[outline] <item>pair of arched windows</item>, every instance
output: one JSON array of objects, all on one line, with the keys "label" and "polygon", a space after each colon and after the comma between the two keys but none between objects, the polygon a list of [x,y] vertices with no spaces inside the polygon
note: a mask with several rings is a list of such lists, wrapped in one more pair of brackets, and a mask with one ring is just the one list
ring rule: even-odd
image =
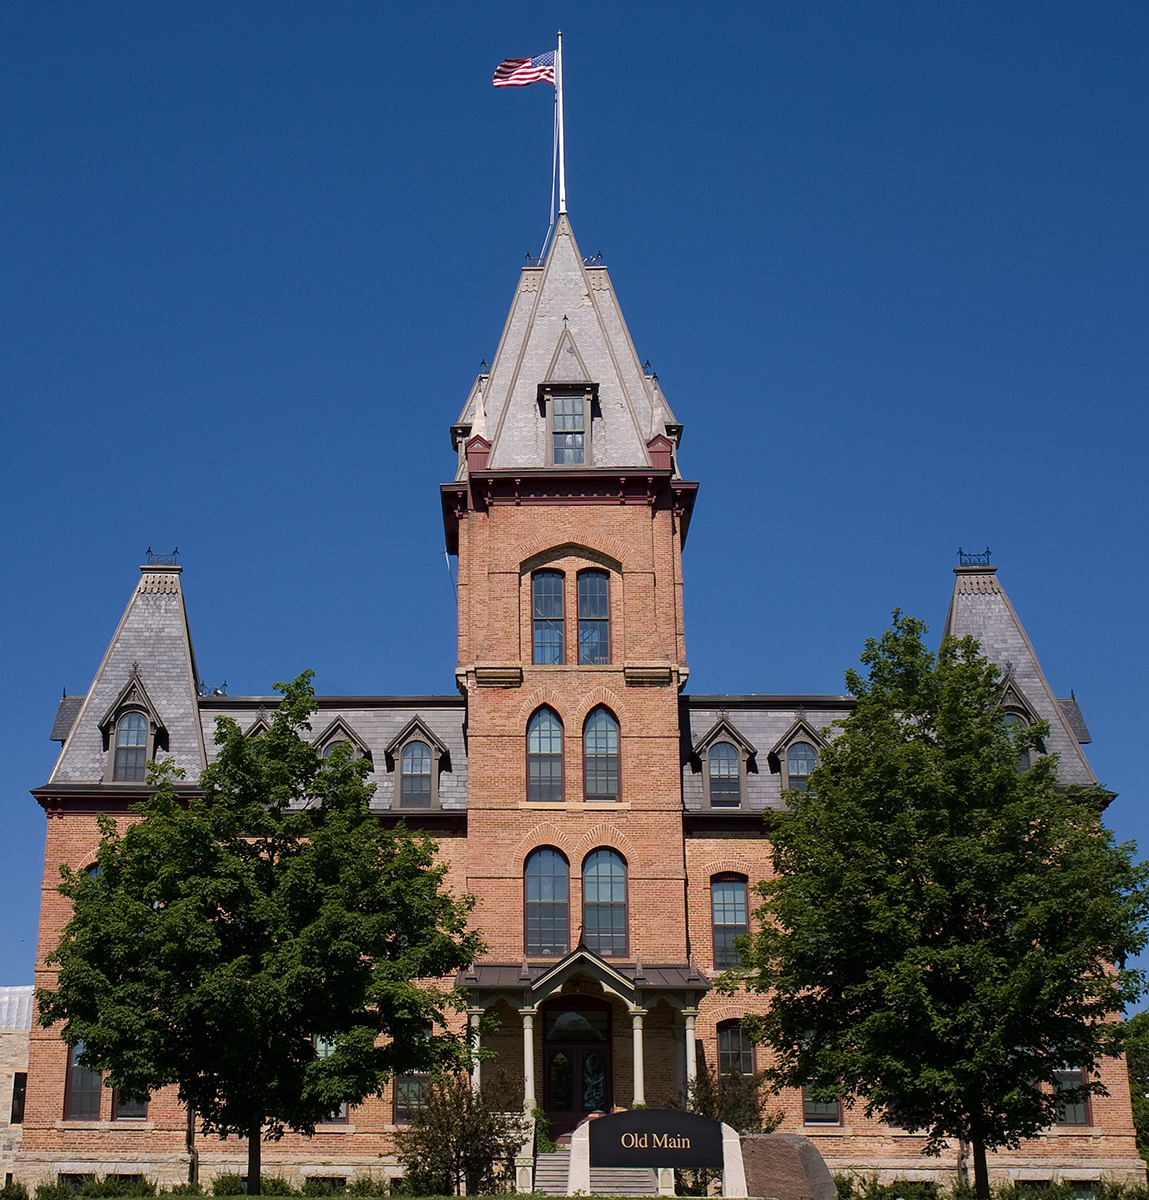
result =
[{"label": "pair of arched windows", "polygon": [[[562,665],[566,662],[565,577],[563,571],[541,570],[532,575],[532,619],[533,663],[543,665]],[[583,570],[577,574],[577,660],[579,665],[602,665],[610,662],[609,574],[601,570]]]},{"label": "pair of arched windows", "polygon": [[[533,851],[527,859],[524,874],[525,951],[527,955],[560,956],[568,953],[570,937],[569,863],[561,851],[546,847]],[[582,885],[583,941],[588,948],[603,957],[625,957],[627,953],[627,881],[625,860],[613,849],[599,848],[588,854],[582,865]]]},{"label": "pair of arched windows", "polygon": [[[599,706],[589,714],[583,726],[583,793],[586,801],[618,801],[620,793],[619,724],[607,707]],[[561,801],[564,797],[564,754],[562,722],[555,711],[544,706],[531,717],[527,731],[527,798],[531,801]]]}]

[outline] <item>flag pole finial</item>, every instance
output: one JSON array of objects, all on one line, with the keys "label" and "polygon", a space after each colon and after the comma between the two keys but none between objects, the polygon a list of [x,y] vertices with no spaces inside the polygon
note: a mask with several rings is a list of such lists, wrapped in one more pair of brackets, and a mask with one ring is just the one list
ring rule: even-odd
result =
[{"label": "flag pole finial", "polygon": [[558,150],[558,211],[561,216],[567,213],[565,175],[565,152],[562,63],[562,33],[560,29],[557,33],[557,46],[555,60],[555,76]]}]

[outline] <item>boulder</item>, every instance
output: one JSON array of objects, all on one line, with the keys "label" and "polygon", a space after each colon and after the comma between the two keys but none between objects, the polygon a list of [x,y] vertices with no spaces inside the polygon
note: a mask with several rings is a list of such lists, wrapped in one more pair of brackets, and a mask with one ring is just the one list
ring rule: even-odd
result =
[{"label": "boulder", "polygon": [[742,1135],[741,1142],[748,1197],[769,1197],[775,1200],[837,1200],[837,1189],[831,1174],[815,1144],[808,1138],[790,1134]]}]

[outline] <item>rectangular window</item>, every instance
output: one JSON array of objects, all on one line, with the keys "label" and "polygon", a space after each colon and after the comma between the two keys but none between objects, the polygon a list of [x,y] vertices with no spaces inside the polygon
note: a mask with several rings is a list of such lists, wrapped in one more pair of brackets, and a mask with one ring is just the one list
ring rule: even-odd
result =
[{"label": "rectangular window", "polygon": [[148,1100],[131,1100],[121,1096],[118,1089],[113,1090],[112,1106],[112,1120],[143,1120],[147,1118]]},{"label": "rectangular window", "polygon": [[539,571],[532,576],[533,658],[534,664],[549,665],[560,665],[564,663],[564,631],[563,574],[555,571]]},{"label": "rectangular window", "polygon": [[712,881],[712,903],[714,966],[719,970],[739,966],[739,956],[734,945],[734,939],[748,932],[747,908],[747,882],[741,879],[719,878]]},{"label": "rectangular window", "polygon": [[69,1051],[65,1093],[64,1118],[70,1120],[98,1120],[100,1115],[102,1088],[102,1078],[100,1074],[82,1065],[78,1060],[84,1050],[84,1042],[79,1042]]},{"label": "rectangular window", "polygon": [[809,1086],[803,1086],[803,1119],[805,1124],[841,1124],[841,1108],[840,1101],[837,1097],[828,1101],[812,1099]]},{"label": "rectangular window", "polygon": [[[333,1040],[316,1035],[314,1041],[317,1057],[321,1059],[328,1057],[334,1052],[335,1044]],[[347,1123],[349,1116],[349,1104],[345,1100],[336,1110],[323,1119],[328,1123]]]},{"label": "rectangular window", "polygon": [[749,1076],[754,1074],[754,1046],[736,1021],[723,1023],[718,1030],[718,1068],[720,1076]]},{"label": "rectangular window", "polygon": [[[1057,1125],[1091,1125],[1091,1116],[1087,1096],[1074,1101],[1060,1101],[1058,1106]],[[1064,1069],[1055,1073],[1055,1090],[1059,1092],[1082,1087],[1086,1081],[1084,1072],[1078,1069]]]},{"label": "rectangular window", "polygon": [[609,633],[609,577],[605,571],[583,571],[578,578],[579,665],[596,665],[610,663]]},{"label": "rectangular window", "polygon": [[552,402],[553,461],[556,466],[569,464],[576,465],[583,464],[585,460],[585,427],[584,400],[582,396],[556,396]]},{"label": "rectangular window", "polygon": [[431,1073],[413,1072],[394,1076],[394,1123],[398,1125],[410,1124],[413,1113],[423,1105],[432,1081]]},{"label": "rectangular window", "polygon": [[15,1125],[23,1125],[27,1083],[27,1072],[16,1072],[14,1076],[10,1124]]}]

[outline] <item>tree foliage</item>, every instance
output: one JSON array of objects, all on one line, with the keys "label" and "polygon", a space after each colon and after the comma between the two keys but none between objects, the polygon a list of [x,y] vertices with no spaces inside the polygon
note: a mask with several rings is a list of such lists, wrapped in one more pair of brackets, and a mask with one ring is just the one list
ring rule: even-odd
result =
[{"label": "tree foliage", "polygon": [[1126,1023],[1126,1049],[1127,1067],[1134,1124],[1138,1148],[1143,1158],[1149,1159],[1149,1012],[1142,1011],[1133,1015]]},{"label": "tree foliage", "polygon": [[154,771],[155,792],[132,807],[141,819],[119,828],[109,817],[100,817],[99,872],[64,871],[60,890],[73,904],[72,916],[49,962],[58,966],[57,988],[37,992],[41,1024],[63,1023],[62,1036],[69,1045],[84,1044],[81,1061],[135,1099],[167,1085],[178,1085],[180,1100],[195,1110],[206,1131],[249,1138],[249,1191],[258,1191],[260,1133],[275,1139],[287,1126],[305,1135],[341,1105],[379,1092],[389,1074],[466,1061],[466,1045],[451,1034],[426,1035],[428,1022],[443,1023],[464,1001],[454,990],[429,984],[469,963],[481,947],[466,925],[471,902],[450,895],[431,842],[401,829],[384,830],[369,810],[368,762],[339,747],[322,761],[303,736],[315,707],[309,672],[286,685],[268,731],[250,739],[227,717],[216,723],[217,759],[204,770],[198,796],[179,793],[170,764]]},{"label": "tree foliage", "polygon": [[517,1099],[505,1081],[474,1091],[470,1076],[462,1071],[429,1080],[422,1102],[412,1111],[409,1125],[396,1134],[398,1156],[405,1168],[405,1192],[417,1196],[489,1194],[513,1189],[515,1158],[529,1132],[528,1120],[521,1115],[521,1085]]},{"label": "tree foliage", "polygon": [[[1057,1119],[1056,1072],[1068,1066],[1089,1071],[1120,1046],[1121,1028],[1114,1018],[1141,991],[1142,975],[1123,966],[1145,943],[1146,872],[1100,823],[1104,791],[1059,787],[1055,757],[1041,753],[1047,726],[1007,726],[1002,719],[1003,676],[970,638],[944,640],[936,659],[922,642],[925,625],[895,612],[893,625],[879,640],[868,639],[862,659],[868,675],[846,674],[858,705],[823,752],[806,793],[792,792],[773,836],[776,879],[761,884],[760,930],[748,940],[744,971],[729,978],[772,996],[768,1015],[743,1024],[774,1051],[771,1082],[864,1101],[867,1114],[927,1134],[931,1150],[950,1136],[972,1144],[979,1196],[988,1197],[985,1148],[1016,1145]],[[1103,1090],[1095,1079],[1061,1101]]]},{"label": "tree foliage", "polygon": [[704,1058],[700,1058],[697,1065],[697,1073],[687,1090],[687,1106],[688,1110],[729,1125],[739,1133],[768,1133],[776,1129],[783,1119],[781,1110],[765,1110],[763,1088],[766,1078],[764,1071],[749,1075],[738,1073],[723,1075],[711,1068]]}]

